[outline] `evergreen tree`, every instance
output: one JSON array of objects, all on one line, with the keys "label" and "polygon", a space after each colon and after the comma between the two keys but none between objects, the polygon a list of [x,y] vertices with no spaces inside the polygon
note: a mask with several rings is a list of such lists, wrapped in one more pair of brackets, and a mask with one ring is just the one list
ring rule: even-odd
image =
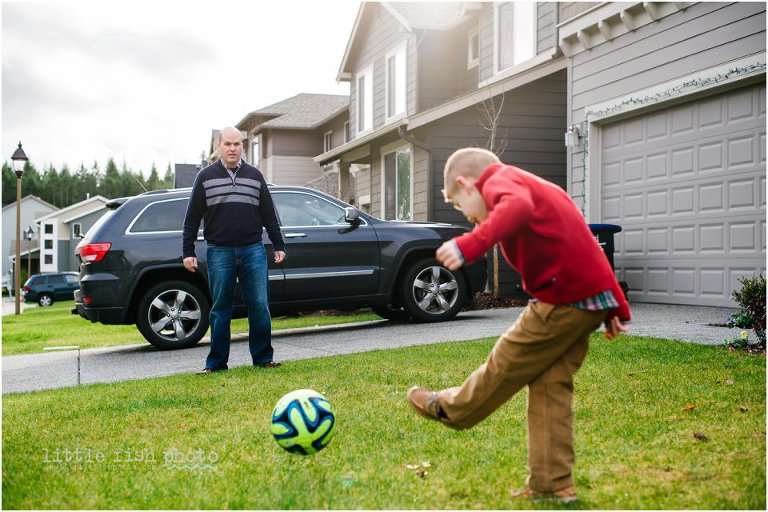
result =
[{"label": "evergreen tree", "polygon": [[175,186],[175,178],[170,163],[167,166],[165,175],[163,179],[163,183],[162,188],[172,190]]},{"label": "evergreen tree", "polygon": [[151,169],[150,175],[147,181],[147,190],[157,190],[163,188],[161,184],[158,172],[156,167],[153,162]]},{"label": "evergreen tree", "polygon": [[101,195],[109,199],[117,198],[123,196],[121,189],[121,180],[120,173],[113,159],[109,157],[104,173],[103,181],[100,183],[99,190]]}]

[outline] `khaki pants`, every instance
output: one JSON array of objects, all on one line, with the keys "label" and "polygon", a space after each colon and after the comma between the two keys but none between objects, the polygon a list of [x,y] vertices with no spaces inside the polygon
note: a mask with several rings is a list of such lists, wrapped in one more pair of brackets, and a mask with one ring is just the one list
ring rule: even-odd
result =
[{"label": "khaki pants", "polygon": [[438,393],[440,404],[449,419],[448,423],[458,428],[470,428],[487,417],[523,387],[528,386],[528,461],[529,473],[528,484],[532,490],[542,492],[556,491],[573,484],[572,471],[574,459],[572,420],[573,376],[581,365],[588,350],[588,337],[605,319],[608,313],[581,310],[566,306],[530,301],[514,325],[500,337],[485,363],[472,373],[460,387],[446,389]]}]

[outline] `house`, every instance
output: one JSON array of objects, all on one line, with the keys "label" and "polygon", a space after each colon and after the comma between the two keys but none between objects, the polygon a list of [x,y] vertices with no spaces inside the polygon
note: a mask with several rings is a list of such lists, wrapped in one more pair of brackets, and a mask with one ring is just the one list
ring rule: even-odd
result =
[{"label": "house", "polygon": [[174,166],[174,188],[181,188],[192,187],[197,174],[201,170],[202,166],[201,164],[182,164],[176,163]]},{"label": "house", "polygon": [[98,195],[62,209],[55,211],[36,220],[37,237],[40,242],[39,247],[39,272],[79,271],[79,263],[76,257],[75,250],[82,237],[107,211],[106,206],[108,199]]},{"label": "house", "polygon": [[[41,218],[58,210],[58,208],[36,196],[28,195],[21,199],[20,205],[21,215],[20,229],[22,233],[32,225],[35,233],[31,241],[22,237],[20,245],[20,252],[24,255],[24,259],[30,258],[30,252],[35,260],[39,258],[33,255],[38,251],[39,239],[35,223]],[[16,247],[17,204],[14,202],[2,208],[2,278],[4,283],[11,283]]]},{"label": "house", "polygon": [[324,171],[334,171],[332,166],[324,167],[314,162],[313,157],[343,143],[346,139],[349,97],[341,95],[317,94],[302,93],[248,114],[234,126],[244,133],[244,154],[247,161],[260,169],[268,182],[280,185],[302,185],[322,177]]},{"label": "house", "polygon": [[[458,148],[477,144],[496,152],[503,161],[513,163],[564,187],[591,223],[616,223],[624,228],[616,237],[615,261],[618,278],[629,283],[631,300],[685,304],[733,305],[730,295],[741,275],[765,271],[765,3],[564,2],[398,3],[361,3],[336,79],[350,82],[349,141],[317,156],[315,163],[339,165],[341,185],[348,181],[352,164],[364,166],[357,174],[355,198],[373,214],[387,219],[463,222],[463,218],[442,200],[442,169],[448,156]],[[509,294],[519,283],[515,275],[507,272],[501,282]]]}]

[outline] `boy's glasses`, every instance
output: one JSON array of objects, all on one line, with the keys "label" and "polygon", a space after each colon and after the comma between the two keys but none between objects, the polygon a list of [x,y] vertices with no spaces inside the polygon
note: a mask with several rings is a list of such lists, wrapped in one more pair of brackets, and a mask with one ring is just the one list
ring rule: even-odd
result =
[{"label": "boy's glasses", "polygon": [[461,212],[462,210],[460,206],[456,201],[456,200],[448,196],[446,189],[442,189],[441,191],[444,197],[444,202],[452,204],[453,208]]}]

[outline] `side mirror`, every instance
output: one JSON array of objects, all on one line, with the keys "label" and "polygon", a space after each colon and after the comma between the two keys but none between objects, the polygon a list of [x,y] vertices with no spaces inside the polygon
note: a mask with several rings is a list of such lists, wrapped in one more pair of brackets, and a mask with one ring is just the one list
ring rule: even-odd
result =
[{"label": "side mirror", "polygon": [[345,221],[351,225],[356,226],[360,224],[359,210],[353,207],[347,207],[344,209],[345,215]]}]

